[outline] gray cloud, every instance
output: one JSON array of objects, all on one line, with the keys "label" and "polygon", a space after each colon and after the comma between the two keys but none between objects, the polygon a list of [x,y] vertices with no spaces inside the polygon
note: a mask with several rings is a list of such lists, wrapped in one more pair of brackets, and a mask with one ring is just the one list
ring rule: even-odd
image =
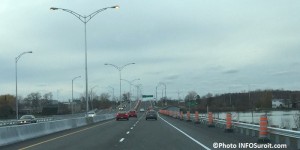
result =
[{"label": "gray cloud", "polygon": [[221,72],[224,74],[235,74],[239,72],[239,70],[235,69],[230,69],[232,70],[228,70]]},{"label": "gray cloud", "polygon": [[179,78],[179,75],[169,75],[171,76],[164,77],[163,81],[164,80],[174,80]]},{"label": "gray cloud", "polygon": [[[89,85],[113,86],[118,94],[118,71],[114,68],[102,65],[106,63],[112,63],[116,65],[122,65],[134,61],[135,65],[126,67],[122,72],[122,78],[130,80],[131,79],[140,78],[145,92],[153,91],[158,82],[166,82],[170,93],[182,89],[187,91],[198,89],[201,94],[209,92],[227,92],[229,87],[235,85],[242,85],[233,89],[237,91],[247,89],[247,85],[253,83],[260,84],[260,88],[268,87],[292,89],[299,89],[300,82],[298,78],[300,47],[299,43],[300,35],[299,25],[300,21],[296,19],[300,11],[300,1],[271,1],[252,0],[246,3],[241,1],[201,1],[197,0],[164,2],[152,1],[141,0],[133,2],[123,1],[75,1],[71,4],[66,1],[56,1],[38,2],[30,0],[25,2],[3,1],[0,6],[0,16],[2,20],[0,26],[0,33],[2,37],[0,41],[1,54],[0,59],[0,83],[0,94],[7,93],[13,94],[15,85],[14,58],[23,51],[32,50],[33,54],[22,57],[18,67],[20,86],[20,94],[26,95],[31,91],[45,90],[54,91],[61,89],[59,94],[66,98],[70,97],[70,82],[73,77],[81,75],[82,79],[76,81],[78,95],[85,90],[81,87],[85,84],[84,73],[84,24],[70,14],[62,11],[49,11],[50,6],[59,7],[70,9],[84,15],[88,14],[100,8],[117,4],[122,7],[118,10],[107,10],[94,17],[87,25],[88,69]],[[124,86],[121,91],[128,91],[128,87]],[[167,96],[177,97],[175,93]]]}]

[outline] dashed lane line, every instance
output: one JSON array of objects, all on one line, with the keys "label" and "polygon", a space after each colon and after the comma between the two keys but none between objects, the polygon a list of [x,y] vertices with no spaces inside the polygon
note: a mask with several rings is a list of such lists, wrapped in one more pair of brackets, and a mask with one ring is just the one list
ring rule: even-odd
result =
[{"label": "dashed lane line", "polygon": [[126,138],[121,138],[119,142],[123,142],[125,139]]}]

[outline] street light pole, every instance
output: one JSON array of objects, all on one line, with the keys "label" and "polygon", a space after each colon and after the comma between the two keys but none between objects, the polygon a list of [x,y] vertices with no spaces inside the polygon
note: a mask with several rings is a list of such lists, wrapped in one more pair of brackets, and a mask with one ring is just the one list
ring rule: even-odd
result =
[{"label": "street light pole", "polygon": [[158,86],[156,86],[156,101],[158,101],[157,98],[157,90]]},{"label": "street light pole", "polygon": [[113,64],[110,64],[106,63],[103,65],[109,65],[114,67],[119,71],[120,85],[120,96],[119,100],[120,102],[122,98],[121,93],[121,78],[122,80],[121,76],[121,72],[123,68],[129,65],[136,64],[134,63],[129,63],[120,67]]},{"label": "street light pole", "polygon": [[131,81],[126,80],[124,79],[120,79],[123,80],[129,83],[130,87],[129,97],[130,105],[130,111],[131,109],[131,95],[130,97],[131,91],[131,85],[133,85],[133,82],[141,79],[138,78],[136,79],[135,79]]},{"label": "street light pole", "polygon": [[166,84],[162,82],[159,82],[159,85],[163,85],[165,88],[165,98],[167,98],[166,93]]},{"label": "street light pole", "polygon": [[90,100],[91,98],[91,107],[93,110],[93,89],[99,86],[97,84],[95,87],[94,85],[91,89]]},{"label": "street light pole", "polygon": [[71,104],[72,103],[71,105],[72,109],[71,107],[72,111],[72,115],[73,113],[73,84],[74,80],[81,77],[82,76],[78,76],[72,79],[72,100]]},{"label": "street light pole", "polygon": [[71,10],[66,9],[62,8],[51,7],[50,10],[61,10],[69,13],[73,15],[79,19],[80,21],[84,23],[84,27],[85,41],[85,78],[86,86],[85,90],[86,102],[86,116],[88,113],[88,80],[87,57],[87,42],[86,29],[86,25],[94,16],[103,11],[112,8],[119,8],[119,7],[117,4],[116,6],[108,7],[103,8],[96,11],[87,16],[84,16],[77,13]]},{"label": "street light pole", "polygon": [[137,89],[137,100],[139,100],[139,91],[142,84],[138,84],[140,85],[135,85]]},{"label": "street light pole", "polygon": [[22,55],[29,53],[32,53],[32,51],[26,51],[28,52],[24,52],[19,55],[15,58],[15,68],[16,82],[16,95],[15,99],[16,103],[16,117],[17,121],[19,118],[18,113],[19,115],[19,111],[18,108],[19,110],[18,105],[19,101],[18,100],[18,95],[17,88],[18,90],[17,86],[18,84],[17,80],[18,82],[17,78],[18,80],[17,76],[18,78],[17,73],[17,63],[19,59],[20,59]]},{"label": "street light pole", "polygon": [[252,123],[254,123],[254,119],[253,110],[253,101],[251,101],[250,89],[250,85],[248,85],[248,90],[249,102],[251,102],[251,113],[252,119]]}]

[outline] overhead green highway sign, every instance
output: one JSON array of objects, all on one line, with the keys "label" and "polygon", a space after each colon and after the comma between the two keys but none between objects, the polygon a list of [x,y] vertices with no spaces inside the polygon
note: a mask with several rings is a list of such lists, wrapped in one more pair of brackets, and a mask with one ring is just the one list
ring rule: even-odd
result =
[{"label": "overhead green highway sign", "polygon": [[153,97],[153,95],[142,95],[142,98],[146,98]]}]

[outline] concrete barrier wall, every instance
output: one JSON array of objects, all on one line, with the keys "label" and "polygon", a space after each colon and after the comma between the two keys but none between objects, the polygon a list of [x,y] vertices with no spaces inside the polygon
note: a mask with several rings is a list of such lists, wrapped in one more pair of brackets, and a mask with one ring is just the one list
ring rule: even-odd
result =
[{"label": "concrete barrier wall", "polygon": [[6,145],[22,141],[33,138],[65,130],[73,128],[75,128],[94,123],[106,120],[112,119],[114,118],[114,114],[102,114],[104,115],[99,115],[92,118],[84,118],[86,117],[68,119],[46,122],[30,124],[22,125],[9,126],[5,127],[0,127],[0,146]]}]

